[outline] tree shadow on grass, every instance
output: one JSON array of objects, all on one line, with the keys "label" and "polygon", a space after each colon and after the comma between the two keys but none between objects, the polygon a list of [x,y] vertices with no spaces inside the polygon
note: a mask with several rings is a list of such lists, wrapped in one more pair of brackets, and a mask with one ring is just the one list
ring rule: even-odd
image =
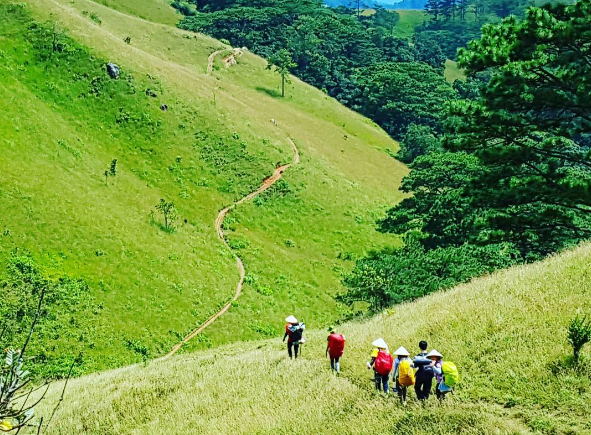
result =
[{"label": "tree shadow on grass", "polygon": [[266,94],[271,97],[274,98],[279,98],[281,97],[281,93],[279,91],[272,89],[265,88],[263,87],[258,86],[255,88],[257,92],[260,92]]}]

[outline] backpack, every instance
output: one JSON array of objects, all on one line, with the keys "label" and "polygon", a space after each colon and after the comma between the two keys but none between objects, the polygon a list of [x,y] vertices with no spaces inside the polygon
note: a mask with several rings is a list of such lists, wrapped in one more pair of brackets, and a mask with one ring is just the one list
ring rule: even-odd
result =
[{"label": "backpack", "polygon": [[414,366],[418,368],[415,374],[417,378],[424,379],[430,379],[434,377],[435,373],[431,364],[431,360],[422,355],[417,355],[414,360]]},{"label": "backpack", "polygon": [[291,342],[296,343],[303,339],[302,338],[303,331],[305,330],[305,325],[304,323],[300,323],[300,324],[288,326],[290,333],[289,335]]},{"label": "backpack", "polygon": [[393,359],[391,355],[383,351],[379,351],[374,364],[375,369],[378,374],[382,376],[387,376],[391,372],[393,365]]},{"label": "backpack", "polygon": [[410,386],[415,385],[415,373],[411,365],[411,360],[405,359],[399,362],[398,369],[398,381],[400,385],[406,387]]},{"label": "backpack", "polygon": [[343,355],[345,346],[345,337],[341,334],[331,334],[328,339],[329,349],[329,353],[331,357],[339,357]]},{"label": "backpack", "polygon": [[453,362],[444,361],[442,365],[442,370],[444,377],[444,382],[448,387],[453,387],[460,382],[459,372],[456,366]]},{"label": "backpack", "polygon": [[291,330],[290,338],[291,342],[296,343],[298,343],[302,338],[302,333],[303,331],[299,328],[297,328],[292,331]]}]

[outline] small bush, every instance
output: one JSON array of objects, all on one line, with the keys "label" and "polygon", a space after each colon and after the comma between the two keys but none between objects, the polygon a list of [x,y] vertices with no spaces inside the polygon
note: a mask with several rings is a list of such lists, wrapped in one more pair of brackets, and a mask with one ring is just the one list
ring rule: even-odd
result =
[{"label": "small bush", "polygon": [[248,323],[248,328],[260,335],[267,337],[273,337],[278,335],[278,332],[272,325],[264,324],[258,321]]},{"label": "small bush", "polygon": [[568,329],[567,338],[569,343],[573,348],[574,363],[578,363],[580,355],[580,352],[583,346],[591,341],[591,319],[587,319],[587,315],[580,318],[578,315],[571,320]]},{"label": "small bush", "polygon": [[270,296],[273,294],[273,290],[269,287],[264,285],[260,285],[260,284],[255,286],[255,291],[260,294],[264,296]]},{"label": "small bush", "polygon": [[98,24],[102,24],[102,21],[99,16],[95,13],[84,10],[82,13],[84,16],[88,17],[93,21]]},{"label": "small bush", "polygon": [[146,362],[149,358],[149,351],[147,347],[138,340],[134,340],[128,339],[125,342],[125,347],[128,349],[141,356],[143,362]]},{"label": "small bush", "polygon": [[233,238],[228,241],[228,242],[231,248],[231,249],[236,250],[244,249],[248,247],[250,245],[248,241],[244,239],[237,238]]},{"label": "small bush", "polygon": [[172,201],[169,202],[162,198],[159,203],[155,206],[156,210],[160,212],[163,216],[164,220],[163,230],[170,232],[173,232],[176,227],[176,221],[178,218],[178,214],[175,206]]}]

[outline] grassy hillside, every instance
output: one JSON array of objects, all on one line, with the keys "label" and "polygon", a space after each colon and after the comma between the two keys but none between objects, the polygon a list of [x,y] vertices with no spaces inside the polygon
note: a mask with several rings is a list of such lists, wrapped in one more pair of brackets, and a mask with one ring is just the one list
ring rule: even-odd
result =
[{"label": "grassy hillside", "polygon": [[[340,377],[331,375],[324,353],[326,332],[309,331],[302,359],[288,361],[279,339],[233,345],[104,373],[92,375],[72,381],[51,434],[142,434],[166,432],[172,434],[201,433],[313,434],[318,433],[367,434],[378,433],[447,434],[589,434],[591,429],[588,407],[591,400],[591,347],[584,349],[582,366],[573,369],[564,333],[569,319],[576,313],[588,313],[591,309],[591,281],[590,244],[536,264],[507,270],[402,306],[365,323],[351,323],[342,327],[348,343]],[[432,398],[425,408],[412,397],[407,407],[400,406],[394,397],[387,398],[373,391],[365,365],[371,341],[382,335],[392,348],[402,345],[414,350],[419,339],[425,339],[460,367],[463,378],[454,395],[441,407]],[[59,388],[57,384],[45,406],[56,400]]]},{"label": "grassy hillside", "polygon": [[400,20],[396,28],[396,36],[401,37],[411,38],[414,33],[414,28],[422,24],[426,19],[426,15],[424,11],[420,10],[397,10],[396,12],[400,15]]},{"label": "grassy hillside", "polygon": [[[415,32],[415,27],[419,26],[425,21],[427,16],[423,10],[392,10],[399,14],[400,19],[394,30],[394,36],[401,38],[411,38]],[[375,13],[375,9],[364,9],[361,15],[369,16]]]},{"label": "grassy hillside", "polygon": [[456,80],[466,80],[466,76],[464,72],[457,66],[457,62],[448,59],[445,63],[445,77],[448,82],[452,83]]},{"label": "grassy hillside", "polygon": [[[284,100],[276,96],[279,80],[259,57],[247,53],[228,71],[217,58],[213,75],[206,75],[208,55],[222,46],[215,40],[130,15],[136,2],[117,2],[118,11],[88,0],[37,0],[25,6],[2,0],[0,4],[2,46],[0,72],[1,199],[4,212],[0,216],[0,265],[4,265],[16,249],[28,252],[49,277],[66,275],[86,280],[90,288],[92,311],[73,313],[71,326],[54,339],[47,356],[58,354],[67,346],[69,353],[84,352],[84,370],[100,369],[140,361],[142,352],[151,358],[160,355],[232,297],[238,277],[233,259],[216,238],[213,224],[218,210],[256,189],[278,164],[291,161],[290,136],[299,145],[302,163],[291,169],[277,188],[232,213],[226,223],[230,241],[244,259],[248,275],[245,293],[232,310],[194,343],[198,348],[235,340],[260,338],[279,332],[285,314],[296,309],[310,323],[327,323],[338,316],[332,296],[341,289],[340,273],[367,249],[399,243],[374,231],[374,220],[401,197],[396,188],[407,169],[387,154],[398,146],[381,129],[314,89],[294,79]],[[171,235],[161,229],[162,216],[152,213],[160,198],[174,201],[179,211],[178,229]],[[122,66],[121,79],[112,81],[104,71],[107,60]],[[116,178],[102,176],[113,158],[118,160]],[[77,325],[82,319],[93,325],[82,333]],[[145,10],[157,11],[160,3],[153,0]],[[153,21],[168,21],[155,15]]]},{"label": "grassy hillside", "polygon": [[146,20],[156,22],[154,23],[168,24],[172,25],[176,24],[181,17],[181,15],[171,8],[167,0],[142,0],[141,2],[136,0],[96,0],[96,3],[98,3],[128,14],[142,18]]}]

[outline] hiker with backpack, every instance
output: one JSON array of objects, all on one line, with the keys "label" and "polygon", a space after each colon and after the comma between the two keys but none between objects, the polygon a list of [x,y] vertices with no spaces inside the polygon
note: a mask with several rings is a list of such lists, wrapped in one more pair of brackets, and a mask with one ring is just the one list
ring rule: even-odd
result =
[{"label": "hiker with backpack", "polygon": [[440,390],[440,386],[443,381],[442,363],[443,355],[434,349],[428,353],[427,356],[432,362],[431,363],[434,372],[434,376],[436,381],[435,391],[437,399],[442,399],[443,395]]},{"label": "hiker with backpack", "polygon": [[346,338],[341,334],[337,334],[334,326],[330,326],[328,330],[330,334],[327,339],[327,346],[326,350],[325,355],[330,357],[331,370],[340,373],[340,359],[344,352]]},{"label": "hiker with backpack", "polygon": [[[305,325],[302,321],[300,324],[295,316],[291,315],[285,319],[287,323],[283,339],[284,343],[287,336],[288,339],[287,346],[289,358],[293,358],[294,354],[297,360],[300,344],[305,341],[302,337],[303,332],[305,329]],[[293,355],[292,352],[292,347],[293,349]]]},{"label": "hiker with backpack", "polygon": [[432,384],[434,373],[432,362],[427,356],[427,351],[428,345],[426,341],[422,341],[418,344],[421,351],[418,355],[416,355],[413,361],[413,367],[417,369],[415,376],[415,392],[419,401],[423,401],[427,400],[431,392]]},{"label": "hiker with backpack", "polygon": [[388,346],[384,340],[381,338],[374,341],[372,344],[374,348],[371,354],[371,361],[367,363],[367,368],[371,370],[372,366],[374,370],[374,379],[376,388],[379,392],[382,388],[385,394],[389,394],[389,376],[393,366],[393,359],[388,350]]},{"label": "hiker with backpack", "polygon": [[401,403],[406,404],[407,394],[407,390],[409,386],[413,386],[415,383],[415,373],[412,367],[412,361],[410,358],[410,353],[402,346],[393,353],[396,357],[394,362],[393,379]]},{"label": "hiker with backpack", "polygon": [[443,361],[443,357],[437,350],[433,350],[426,356],[431,359],[433,368],[437,381],[436,390],[435,388],[436,395],[439,400],[444,400],[446,393],[453,392],[453,388],[459,381],[459,373],[457,367],[453,362]]}]

